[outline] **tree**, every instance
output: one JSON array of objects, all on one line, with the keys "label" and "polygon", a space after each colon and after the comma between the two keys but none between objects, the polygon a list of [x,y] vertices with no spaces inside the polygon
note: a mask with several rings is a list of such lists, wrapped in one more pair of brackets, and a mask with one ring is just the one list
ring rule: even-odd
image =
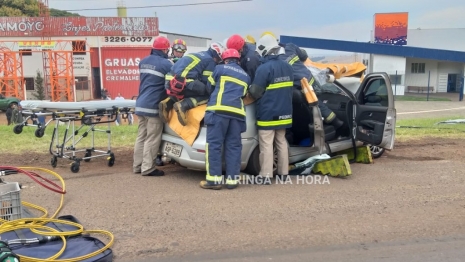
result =
[{"label": "tree", "polygon": [[40,70],[37,70],[37,74],[34,80],[34,87],[36,92],[32,94],[37,100],[45,100],[46,97],[44,85],[43,84],[44,80],[42,77]]},{"label": "tree", "polygon": [[[37,0],[0,0],[0,16],[11,17],[35,17],[39,16],[39,4]],[[62,17],[63,16],[79,16],[79,14],[50,8],[50,16]]]}]

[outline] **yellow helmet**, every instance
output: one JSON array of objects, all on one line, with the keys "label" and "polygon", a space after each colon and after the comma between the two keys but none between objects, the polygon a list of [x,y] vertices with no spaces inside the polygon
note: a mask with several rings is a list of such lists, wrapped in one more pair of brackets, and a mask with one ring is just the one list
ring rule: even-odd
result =
[{"label": "yellow helmet", "polygon": [[244,38],[245,40],[245,41],[252,44],[256,44],[256,40],[252,37],[254,36],[248,35]]},{"label": "yellow helmet", "polygon": [[268,34],[272,36],[277,39],[278,39],[275,34],[269,31],[265,31],[267,32],[262,33],[261,37],[263,37],[263,36]]}]

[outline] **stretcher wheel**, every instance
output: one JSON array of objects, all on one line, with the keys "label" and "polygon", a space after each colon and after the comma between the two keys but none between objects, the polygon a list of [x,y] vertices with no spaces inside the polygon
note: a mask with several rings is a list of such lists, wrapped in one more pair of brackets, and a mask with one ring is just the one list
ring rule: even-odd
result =
[{"label": "stretcher wheel", "polygon": [[38,128],[37,130],[36,128],[35,135],[36,137],[40,138],[44,136],[45,130],[42,128]]},{"label": "stretcher wheel", "polygon": [[[87,151],[84,156],[85,158],[93,156],[91,155],[93,154],[89,151]],[[90,159],[84,159],[85,162],[88,162],[92,159],[88,158]]]},{"label": "stretcher wheel", "polygon": [[80,166],[78,162],[74,162],[73,164],[72,162],[71,168],[70,168],[73,173],[78,173],[80,168]]},{"label": "stretcher wheel", "polygon": [[108,166],[111,167],[114,165],[115,161],[115,157],[113,153],[111,153],[109,158],[108,159]]},{"label": "stretcher wheel", "polygon": [[15,126],[14,126],[13,130],[15,134],[19,134],[22,133],[23,129],[23,125],[19,124]]},{"label": "stretcher wheel", "polygon": [[54,156],[52,157],[50,162],[52,167],[55,168],[57,165],[57,158],[58,157]]}]

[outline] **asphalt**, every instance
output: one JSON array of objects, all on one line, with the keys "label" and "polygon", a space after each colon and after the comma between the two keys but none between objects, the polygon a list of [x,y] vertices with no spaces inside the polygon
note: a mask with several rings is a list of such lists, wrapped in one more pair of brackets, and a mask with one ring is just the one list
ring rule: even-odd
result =
[{"label": "asphalt", "polygon": [[465,102],[463,101],[458,102],[436,101],[395,101],[395,105],[397,113],[397,119],[427,118],[431,118],[456,117],[460,117],[465,118]]},{"label": "asphalt", "polygon": [[[324,247],[315,247],[303,249],[283,250],[278,249],[265,252],[238,253],[207,254],[186,258],[179,257],[175,258],[157,259],[156,262],[180,262],[184,261],[199,262],[207,261],[230,262],[257,262],[282,261],[307,262],[310,260],[316,262],[338,261],[353,262],[397,262],[401,261],[418,262],[462,262],[465,255],[465,239],[463,235],[460,237],[449,237],[429,239],[413,239],[408,241],[383,243],[374,243]],[[140,262],[146,262],[153,261],[154,258],[138,260]]]}]

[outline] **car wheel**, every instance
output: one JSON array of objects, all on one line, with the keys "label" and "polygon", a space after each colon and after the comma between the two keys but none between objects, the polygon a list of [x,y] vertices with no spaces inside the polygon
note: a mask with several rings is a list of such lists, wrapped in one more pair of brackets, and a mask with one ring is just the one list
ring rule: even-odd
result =
[{"label": "car wheel", "polygon": [[[247,174],[252,175],[259,175],[260,169],[260,158],[259,160],[260,151],[259,146],[256,146],[256,147],[253,151],[249,159],[247,166],[245,170]],[[278,159],[277,152],[276,148],[274,148],[273,165],[273,174],[276,175],[277,171],[277,163]]]},{"label": "car wheel", "polygon": [[375,159],[380,157],[384,154],[385,150],[384,148],[376,146],[369,145],[370,150],[373,158],[375,158]]}]

